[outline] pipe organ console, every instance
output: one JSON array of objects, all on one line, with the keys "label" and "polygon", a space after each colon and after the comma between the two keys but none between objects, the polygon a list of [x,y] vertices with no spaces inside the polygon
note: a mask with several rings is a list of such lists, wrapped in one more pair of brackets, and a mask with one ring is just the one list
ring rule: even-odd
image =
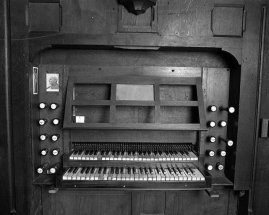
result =
[{"label": "pipe organ console", "polygon": [[[0,200],[4,213],[32,214],[101,215],[225,215],[255,213],[262,214],[268,205],[264,197],[268,190],[262,188],[267,186],[265,178],[269,175],[265,165],[268,159],[266,144],[268,140],[268,112],[266,108],[268,97],[267,86],[268,56],[268,1],[235,0],[231,1],[215,0],[208,1],[150,0],[39,0],[10,1],[6,0],[0,3],[1,17],[0,34],[5,48],[0,50],[1,68],[0,89],[1,133],[0,165],[8,170],[0,177],[5,183],[0,184]],[[260,210],[260,201],[264,206]]]},{"label": "pipe organ console", "polygon": [[[231,103],[229,88],[230,80],[230,68],[185,67],[129,66],[106,66],[54,65],[40,64],[38,68],[38,76],[39,94],[35,97],[37,116],[34,122],[38,127],[35,143],[35,147],[39,148],[40,164],[36,166],[38,176],[34,184],[51,184],[58,189],[78,189],[153,190],[214,190],[214,186],[233,186],[228,176],[230,168],[225,166],[228,153],[232,153],[234,140],[229,137],[227,130],[236,118],[229,115],[236,115],[236,103]],[[53,90],[50,84],[51,77],[56,79],[57,85]]]}]

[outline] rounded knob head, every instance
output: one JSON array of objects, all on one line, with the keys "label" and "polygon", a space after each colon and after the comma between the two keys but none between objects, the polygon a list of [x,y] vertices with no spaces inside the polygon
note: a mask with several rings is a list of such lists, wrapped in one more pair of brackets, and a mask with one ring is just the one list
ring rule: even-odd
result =
[{"label": "rounded knob head", "polygon": [[209,107],[209,110],[212,112],[216,112],[217,111],[217,107],[214,105],[213,105]]},{"label": "rounded knob head", "polygon": [[52,154],[56,156],[57,154],[58,156],[58,150],[54,150],[53,149]]},{"label": "rounded knob head", "polygon": [[229,113],[234,113],[235,112],[235,108],[233,107],[229,107],[228,110]]},{"label": "rounded knob head", "polygon": [[39,125],[44,125],[46,122],[46,120],[42,119],[39,120]]},{"label": "rounded knob head", "polygon": [[51,168],[50,171],[50,173],[54,174],[56,171],[56,169],[55,168]]},{"label": "rounded knob head", "polygon": [[52,135],[51,139],[53,140],[51,141],[57,141],[58,140],[58,136],[56,135]]},{"label": "rounded knob head", "polygon": [[210,142],[212,143],[216,142],[216,138],[213,136],[212,135],[209,139]]},{"label": "rounded knob head", "polygon": [[40,134],[40,140],[42,140],[42,141],[46,140],[46,135],[42,134],[41,136]]},{"label": "rounded knob head", "polygon": [[226,127],[227,124],[226,121],[220,121],[220,126],[222,127]]},{"label": "rounded knob head", "polygon": [[232,146],[233,145],[233,141],[232,140],[228,140],[227,144],[228,146]]},{"label": "rounded knob head", "polygon": [[41,174],[42,172],[43,174],[43,169],[42,168],[38,168],[37,171],[37,173]]},{"label": "rounded knob head", "polygon": [[46,108],[47,105],[45,103],[41,102],[39,105],[39,108],[42,109]]},{"label": "rounded knob head", "polygon": [[54,125],[58,125],[60,121],[59,119],[53,119],[53,121],[52,121]]},{"label": "rounded knob head", "polygon": [[213,166],[212,165],[208,165],[207,164],[206,169],[210,171],[213,170]]},{"label": "rounded knob head", "polygon": [[50,106],[51,109],[53,110],[57,109],[58,105],[54,103],[53,102]]},{"label": "rounded knob head", "polygon": [[43,150],[41,151],[41,155],[45,156],[47,153],[47,151]]},{"label": "rounded knob head", "polygon": [[225,167],[221,164],[218,164],[217,167],[218,170],[223,170],[224,168]]},{"label": "rounded knob head", "polygon": [[214,121],[210,121],[209,124],[209,126],[213,128],[214,126],[215,128],[216,124]]},{"label": "rounded knob head", "polygon": [[226,151],[220,151],[220,155],[224,157],[225,155],[226,157]]},{"label": "rounded knob head", "polygon": [[215,153],[214,151],[209,151],[208,155],[212,157],[216,154]]}]

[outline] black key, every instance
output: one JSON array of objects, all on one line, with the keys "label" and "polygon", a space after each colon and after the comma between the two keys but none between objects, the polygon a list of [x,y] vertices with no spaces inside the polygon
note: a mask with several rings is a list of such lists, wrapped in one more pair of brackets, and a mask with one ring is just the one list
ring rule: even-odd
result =
[{"label": "black key", "polygon": [[115,174],[119,175],[117,174],[119,174],[119,169],[120,168],[116,167]]},{"label": "black key", "polygon": [[85,171],[86,174],[88,174],[90,170],[90,167],[87,167]]},{"label": "black key", "polygon": [[77,167],[76,167],[73,172],[73,174],[77,172],[79,168]]},{"label": "black key", "polygon": [[92,175],[94,173],[94,169],[96,168],[92,167],[92,170],[91,168],[90,172]]},{"label": "black key", "polygon": [[74,167],[70,167],[72,168],[69,168],[68,173],[71,173],[74,169]]},{"label": "black key", "polygon": [[82,174],[86,171],[86,167],[83,167],[80,173]]},{"label": "black key", "polygon": [[113,167],[111,167],[111,173],[112,175],[115,174],[115,168]]}]

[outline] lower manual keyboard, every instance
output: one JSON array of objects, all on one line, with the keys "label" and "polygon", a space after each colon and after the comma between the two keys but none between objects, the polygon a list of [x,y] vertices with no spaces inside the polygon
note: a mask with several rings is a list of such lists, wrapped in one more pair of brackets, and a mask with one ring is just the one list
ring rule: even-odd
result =
[{"label": "lower manual keyboard", "polygon": [[204,181],[205,178],[200,171],[196,168],[191,167],[187,166],[179,166],[175,164],[170,166],[141,167],[72,167],[65,169],[64,173],[62,176],[62,180],[67,181],[129,181],[148,181],[156,182],[167,181],[171,182],[180,181]]}]

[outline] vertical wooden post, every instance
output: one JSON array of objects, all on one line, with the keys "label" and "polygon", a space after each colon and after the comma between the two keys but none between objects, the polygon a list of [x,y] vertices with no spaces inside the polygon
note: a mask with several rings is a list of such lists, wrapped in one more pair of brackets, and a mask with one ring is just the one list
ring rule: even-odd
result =
[{"label": "vertical wooden post", "polygon": [[16,207],[15,203],[16,201],[15,192],[14,169],[14,159],[12,135],[12,126],[11,103],[11,57],[10,53],[11,45],[10,30],[11,32],[10,19],[10,0],[5,0],[4,3],[4,59],[5,57],[4,64],[4,84],[5,90],[4,95],[5,99],[6,119],[5,117],[6,127],[6,133],[7,155],[7,169],[8,183],[9,203],[9,207],[10,213],[16,213]]}]

